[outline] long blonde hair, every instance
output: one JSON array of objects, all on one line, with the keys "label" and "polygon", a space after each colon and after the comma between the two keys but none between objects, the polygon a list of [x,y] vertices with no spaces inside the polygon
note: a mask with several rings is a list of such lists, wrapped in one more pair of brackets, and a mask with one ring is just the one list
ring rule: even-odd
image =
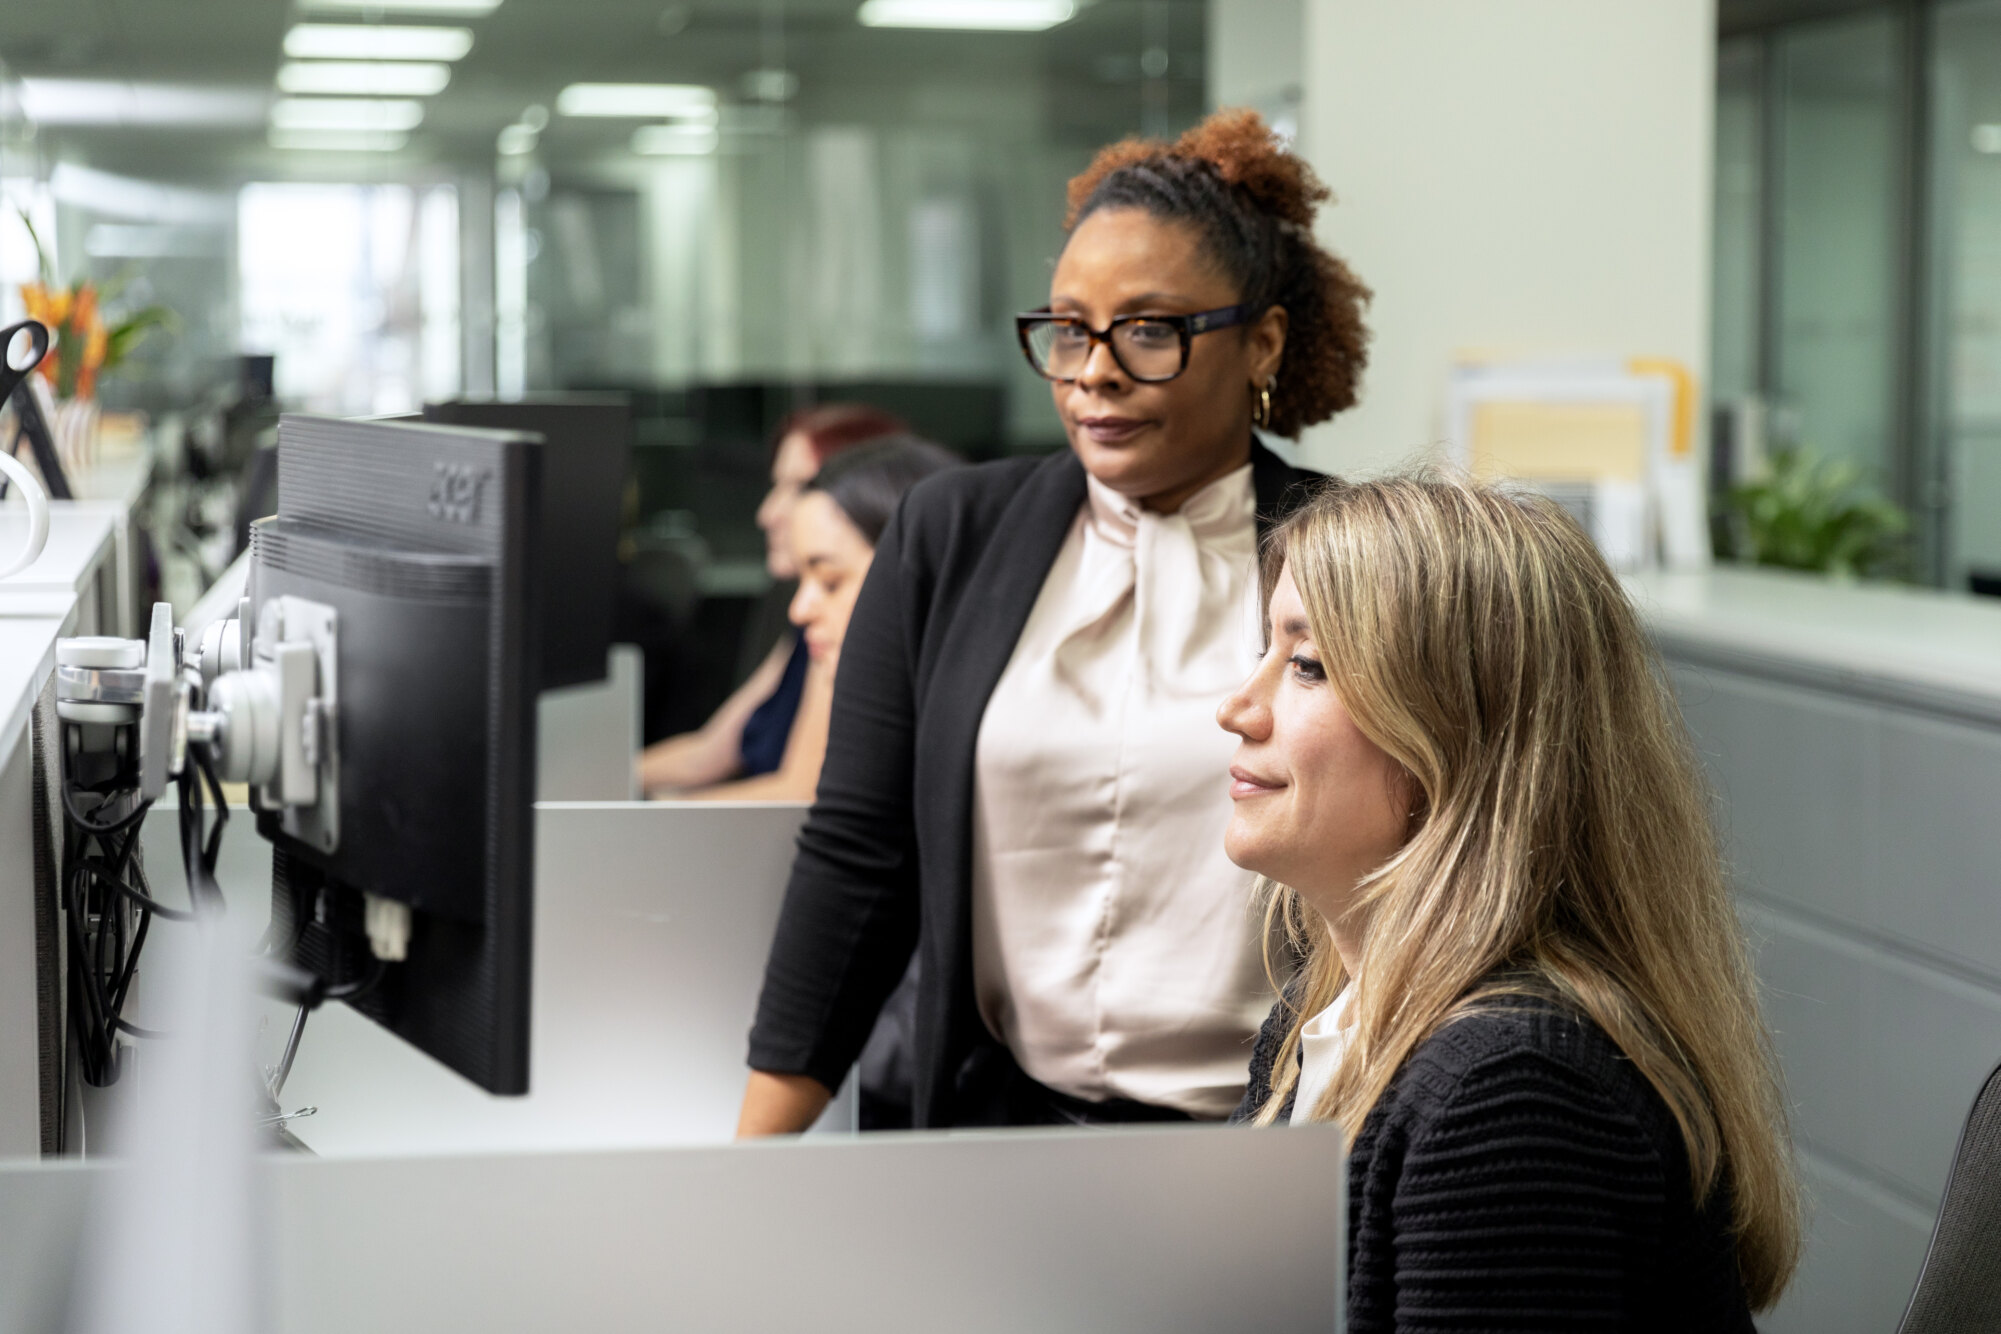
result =
[{"label": "long blonde hair", "polygon": [[[1501,995],[1541,995],[1591,1018],[1656,1089],[1680,1126],[1698,1203],[1727,1188],[1741,1276],[1753,1307],[1768,1307],[1788,1283],[1800,1252],[1798,1191],[1774,1062],[1693,752],[1657,658],[1624,591],[1589,539],[1557,504],[1526,491],[1427,471],[1327,488],[1275,531],[1265,557],[1265,589],[1289,565],[1329,680],[1357,726],[1408,773],[1413,804],[1408,842],[1359,886],[1355,911],[1364,925],[1349,1048],[1321,1103],[1298,1114],[1339,1120],[1351,1142],[1412,1051],[1444,1025]],[[1258,1122],[1272,1122],[1295,1087],[1300,1029],[1348,983],[1325,922],[1293,889],[1268,884],[1271,933],[1299,958],[1291,1021]]]}]

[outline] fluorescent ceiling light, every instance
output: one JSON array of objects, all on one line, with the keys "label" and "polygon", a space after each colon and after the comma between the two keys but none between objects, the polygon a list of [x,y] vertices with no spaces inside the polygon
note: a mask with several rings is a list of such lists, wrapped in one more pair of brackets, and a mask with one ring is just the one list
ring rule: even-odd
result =
[{"label": "fluorescent ceiling light", "polygon": [[95,223],[85,233],[84,251],[93,258],[123,258],[144,259],[214,255],[225,253],[224,234],[219,228],[206,229],[148,224]]},{"label": "fluorescent ceiling light", "polygon": [[557,98],[556,108],[559,113],[570,116],[648,118],[713,116],[716,102],[713,89],[699,85],[661,84],[612,84],[578,83],[564,88]]},{"label": "fluorescent ceiling light", "polygon": [[254,124],[263,119],[270,94],[262,89],[222,89],[184,85],[103,80],[24,78],[20,80],[20,107],[27,120],[43,125],[176,126],[222,126]]},{"label": "fluorescent ceiling light", "polygon": [[392,96],[430,96],[443,90],[450,82],[451,70],[448,64],[432,62],[376,61],[293,61],[281,66],[276,79],[279,90],[293,94],[334,94]]},{"label": "fluorescent ceiling light", "polygon": [[272,127],[278,130],[400,132],[415,128],[423,120],[424,108],[418,101],[347,98],[283,98],[272,107],[270,119]]},{"label": "fluorescent ceiling light", "polygon": [[1984,123],[1975,125],[1972,132],[1972,145],[1976,152],[1987,154],[2001,154],[2001,123]]},{"label": "fluorescent ceiling light", "polygon": [[50,175],[49,192],[55,201],[73,208],[109,217],[195,226],[224,226],[234,217],[235,209],[229,195],[122,176],[68,162],[58,162]]},{"label": "fluorescent ceiling light", "polygon": [[473,18],[486,16],[498,7],[502,0],[300,0],[300,9],[309,12],[442,16]]},{"label": "fluorescent ceiling light", "polygon": [[409,139],[405,133],[391,131],[288,129],[274,128],[269,131],[267,140],[271,147],[291,151],[394,152],[404,147]]},{"label": "fluorescent ceiling light", "polygon": [[718,133],[714,128],[700,125],[654,125],[641,127],[632,135],[631,146],[633,153],[649,156],[687,155],[705,155],[715,152],[718,142]]},{"label": "fluorescent ceiling light", "polygon": [[864,26],[945,29],[1028,31],[1044,30],[1071,19],[1076,13],[1075,0],[865,0],[856,16]]},{"label": "fluorescent ceiling light", "polygon": [[286,35],[283,46],[285,56],[295,59],[455,61],[465,56],[473,45],[473,33],[467,28],[385,25],[297,24]]}]

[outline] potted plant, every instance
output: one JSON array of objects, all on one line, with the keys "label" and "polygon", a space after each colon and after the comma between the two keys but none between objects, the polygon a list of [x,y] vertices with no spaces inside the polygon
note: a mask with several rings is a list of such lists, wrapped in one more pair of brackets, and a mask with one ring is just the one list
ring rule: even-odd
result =
[{"label": "potted plant", "polygon": [[152,329],[172,327],[176,320],[172,310],[156,303],[106,320],[105,305],[115,302],[122,280],[103,290],[88,277],[65,285],[58,282],[42,242],[26,212],[16,208],[36,250],[38,279],[20,288],[27,316],[50,328],[51,348],[37,370],[54,402],[52,426],[58,452],[66,469],[85,469],[94,458],[98,409],[96,394],[98,376],[115,370]]},{"label": "potted plant", "polygon": [[1817,572],[1840,578],[1906,578],[1910,572],[1909,519],[1903,508],[1863,488],[1861,469],[1849,461],[1823,459],[1802,445],[1774,451],[1767,476],[1732,487],[1724,499],[1717,531],[1718,556],[1738,562]]}]

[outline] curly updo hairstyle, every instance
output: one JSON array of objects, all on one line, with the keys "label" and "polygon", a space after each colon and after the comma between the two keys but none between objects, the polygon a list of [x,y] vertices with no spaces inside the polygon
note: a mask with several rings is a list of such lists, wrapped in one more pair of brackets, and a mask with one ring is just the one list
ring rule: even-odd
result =
[{"label": "curly updo hairstyle", "polygon": [[1311,230],[1315,210],[1331,194],[1304,160],[1287,150],[1255,111],[1219,110],[1173,143],[1129,138],[1100,151],[1087,169],[1069,182],[1066,234],[1099,210],[1137,207],[1153,217],[1194,227],[1221,270],[1238,285],[1241,301],[1260,308],[1277,304],[1288,312],[1288,332],[1272,395],[1269,429],[1286,438],[1353,405],[1367,357],[1367,333],[1361,313],[1371,294],[1342,261],[1319,245]]}]

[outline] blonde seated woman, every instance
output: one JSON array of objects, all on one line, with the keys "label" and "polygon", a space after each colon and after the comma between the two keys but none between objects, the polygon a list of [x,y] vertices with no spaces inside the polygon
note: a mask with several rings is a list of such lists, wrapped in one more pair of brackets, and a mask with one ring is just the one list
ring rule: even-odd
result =
[{"label": "blonde seated woman", "polygon": [[1622,589],[1585,534],[1551,501],[1497,486],[1425,473],[1326,489],[1274,532],[1266,562],[1268,648],[1252,676],[1218,713],[1240,742],[1232,768],[1228,855],[1264,878],[1277,946],[1299,965],[1258,1040],[1240,1121],[1338,1121],[1350,1142],[1347,1294],[1349,1330],[1752,1330],[1750,1311],[1771,1306],[1789,1281],[1799,1253],[1798,1197],[1779,1087],[1694,758],[1654,654]]},{"label": "blonde seated woman", "polygon": [[814,797],[826,748],[835,675],[848,623],[879,538],[906,491],[925,477],[962,462],[944,448],[909,435],[896,435],[856,445],[830,458],[800,490],[790,512],[784,540],[799,582],[787,613],[809,658],[802,691],[780,763],[772,772],[675,795],[680,800],[810,801]]}]

